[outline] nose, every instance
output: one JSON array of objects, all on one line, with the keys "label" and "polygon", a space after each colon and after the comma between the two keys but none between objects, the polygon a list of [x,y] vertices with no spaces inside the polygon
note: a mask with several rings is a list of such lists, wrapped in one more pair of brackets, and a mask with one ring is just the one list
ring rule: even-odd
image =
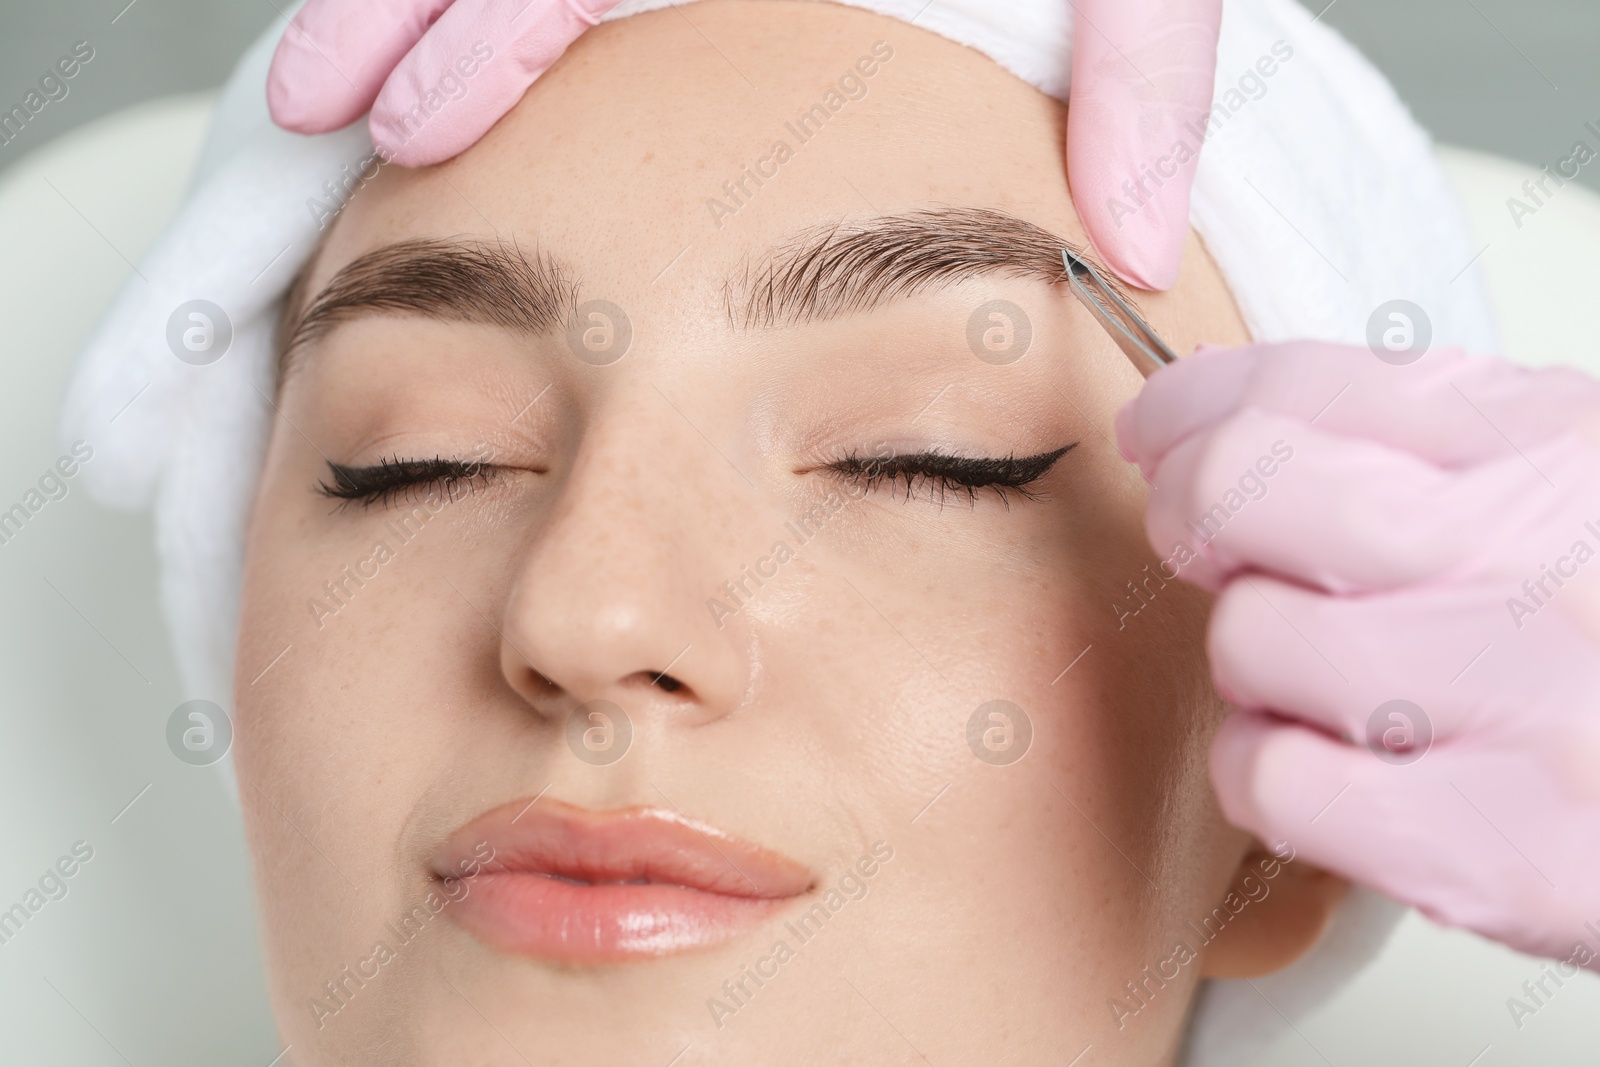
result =
[{"label": "nose", "polygon": [[508,683],[542,716],[560,722],[578,705],[602,698],[618,705],[630,716],[660,714],[689,726],[715,720],[737,708],[749,687],[750,656],[735,627],[721,626],[708,604],[736,553],[729,543],[741,512],[748,514],[752,489],[670,406],[650,404],[648,394],[590,423],[556,493],[552,508],[518,563],[501,628],[500,666]]}]

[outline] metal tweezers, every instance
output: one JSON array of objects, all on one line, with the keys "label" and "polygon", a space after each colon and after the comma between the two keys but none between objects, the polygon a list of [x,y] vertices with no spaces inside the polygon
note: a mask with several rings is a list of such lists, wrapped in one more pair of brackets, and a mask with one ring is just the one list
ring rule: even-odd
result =
[{"label": "metal tweezers", "polygon": [[1064,247],[1062,257],[1067,277],[1074,293],[1132,362],[1144,377],[1148,377],[1163,366],[1176,361],[1176,355],[1105,279],[1088,262]]}]

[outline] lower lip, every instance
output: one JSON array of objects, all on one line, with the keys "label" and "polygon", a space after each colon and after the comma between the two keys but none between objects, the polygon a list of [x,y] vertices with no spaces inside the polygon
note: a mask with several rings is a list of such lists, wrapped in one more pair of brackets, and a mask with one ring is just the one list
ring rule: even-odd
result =
[{"label": "lower lip", "polygon": [[452,910],[456,920],[481,940],[502,951],[571,963],[623,962],[706,947],[734,937],[771,916],[787,900],[739,897],[668,884],[581,884],[534,873],[495,871],[475,875],[464,882],[469,891]]}]

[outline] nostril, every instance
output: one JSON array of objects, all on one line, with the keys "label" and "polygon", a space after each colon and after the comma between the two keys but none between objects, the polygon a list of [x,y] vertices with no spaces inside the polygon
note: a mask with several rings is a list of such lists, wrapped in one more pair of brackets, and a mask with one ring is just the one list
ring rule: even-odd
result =
[{"label": "nostril", "polygon": [[674,693],[690,689],[686,683],[664,671],[646,670],[636,672],[621,681],[631,687],[654,688],[667,693]]}]

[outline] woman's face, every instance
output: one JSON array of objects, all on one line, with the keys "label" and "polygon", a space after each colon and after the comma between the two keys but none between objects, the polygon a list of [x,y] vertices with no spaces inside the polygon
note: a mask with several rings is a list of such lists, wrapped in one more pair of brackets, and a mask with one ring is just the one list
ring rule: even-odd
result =
[{"label": "woman's face", "polygon": [[[238,666],[238,767],[262,904],[277,1015],[299,1064],[896,1063],[1050,1062],[1159,1063],[1171,1054],[1203,960],[1185,965],[1129,1016],[1111,1005],[1229,890],[1248,842],[1221,821],[1205,781],[1205,748],[1220,707],[1204,681],[1202,596],[1159,576],[1141,531],[1144,484],[1112,446],[1111,421],[1140,378],[1050,273],[1057,240],[1086,244],[1062,175],[1063,109],[973,52],[897,21],[825,4],[712,2],[606,24],[585,37],[478,146],[421,173],[385,168],[340,211],[308,280],[250,534]],[[1212,262],[1192,240],[1178,286],[1140,303],[1175,349],[1246,337]],[[472,104],[472,78],[463,72],[431,122]]]}]

